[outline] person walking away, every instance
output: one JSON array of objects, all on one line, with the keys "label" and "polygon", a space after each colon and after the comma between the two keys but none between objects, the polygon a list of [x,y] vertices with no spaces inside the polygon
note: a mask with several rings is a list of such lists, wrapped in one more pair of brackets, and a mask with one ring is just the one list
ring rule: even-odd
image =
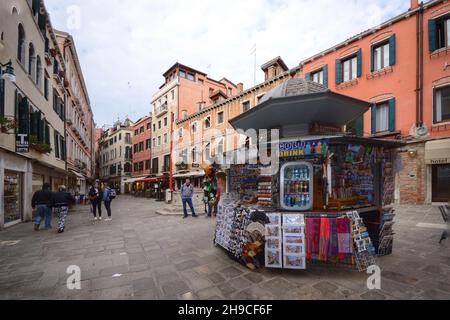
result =
[{"label": "person walking away", "polygon": [[188,204],[192,212],[192,215],[195,219],[197,216],[194,208],[192,199],[194,194],[194,188],[190,181],[190,179],[186,179],[185,183],[182,185],[181,189],[182,205],[183,203],[184,218],[188,218],[187,206]]},{"label": "person walking away", "polygon": [[110,188],[106,182],[105,187],[103,193],[103,200],[105,207],[107,211],[108,217],[105,221],[112,221],[112,219],[111,204],[112,200],[116,198],[116,192],[115,190]]},{"label": "person walking away", "polygon": [[45,217],[45,223],[47,231],[53,227],[51,225],[53,194],[50,190],[50,183],[44,183],[42,189],[34,193],[32,200],[32,208],[36,210],[36,215],[34,228],[35,232],[39,230],[41,222]]},{"label": "person walking away", "polygon": [[[89,192],[89,198],[91,202],[93,215],[94,215],[94,221],[101,220],[102,220],[102,207],[101,209],[102,195],[103,197],[102,191],[99,185],[99,182],[97,181],[94,186],[92,186]],[[98,210],[99,218],[97,218],[97,208]]]},{"label": "person walking away", "polygon": [[58,233],[62,233],[65,231],[66,217],[67,217],[70,204],[75,203],[75,199],[72,194],[66,191],[66,187],[63,185],[59,187],[59,191],[54,194],[53,201],[53,205],[56,209],[58,217]]}]

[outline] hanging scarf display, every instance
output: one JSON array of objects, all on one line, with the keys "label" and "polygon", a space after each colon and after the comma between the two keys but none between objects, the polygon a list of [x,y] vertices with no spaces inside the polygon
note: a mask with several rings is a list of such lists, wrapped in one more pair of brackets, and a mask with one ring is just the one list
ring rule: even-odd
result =
[{"label": "hanging scarf display", "polygon": [[352,251],[351,230],[350,219],[346,218],[347,217],[344,217],[336,219],[337,230],[338,242],[338,254],[340,262],[344,262],[349,259],[352,255]]},{"label": "hanging scarf display", "polygon": [[328,260],[332,261],[333,262],[338,262],[338,242],[337,223],[336,218],[331,218],[327,220],[329,220],[330,238],[328,252]]},{"label": "hanging scarf display", "polygon": [[329,245],[330,239],[330,223],[328,218],[321,218],[320,221],[320,233],[319,254],[319,260],[323,262],[327,262],[328,260]]},{"label": "hanging scarf display", "polygon": [[306,247],[307,245],[306,252],[307,260],[318,260],[319,254],[320,232],[320,218],[306,218]]}]

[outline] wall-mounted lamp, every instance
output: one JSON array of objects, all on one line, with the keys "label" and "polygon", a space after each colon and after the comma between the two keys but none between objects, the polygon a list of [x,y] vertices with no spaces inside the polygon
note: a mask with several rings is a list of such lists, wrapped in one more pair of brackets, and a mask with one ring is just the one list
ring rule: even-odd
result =
[{"label": "wall-mounted lamp", "polygon": [[417,154],[417,150],[409,150],[408,153],[409,157],[413,159],[416,158]]},{"label": "wall-mounted lamp", "polygon": [[[1,79],[11,81],[9,82],[15,83],[16,79],[13,66],[11,61],[7,62],[9,63],[3,64],[0,63],[0,73]],[[3,67],[6,67],[5,71],[2,70]]]}]

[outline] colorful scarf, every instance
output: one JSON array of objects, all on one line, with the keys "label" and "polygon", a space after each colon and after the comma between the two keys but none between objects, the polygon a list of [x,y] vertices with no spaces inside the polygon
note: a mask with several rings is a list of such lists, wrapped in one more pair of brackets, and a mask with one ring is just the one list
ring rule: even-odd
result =
[{"label": "colorful scarf", "polygon": [[341,262],[345,261],[352,256],[352,251],[351,230],[350,219],[344,217],[342,218],[338,218],[337,221],[338,248],[338,255]]},{"label": "colorful scarf", "polygon": [[306,218],[306,256],[309,261],[313,260],[317,260],[319,255],[320,230],[320,218]]},{"label": "colorful scarf", "polygon": [[334,263],[338,262],[338,242],[337,223],[337,219],[335,218],[331,218],[329,219],[330,229],[330,238],[328,252],[328,259],[333,261]]},{"label": "colorful scarf", "polygon": [[329,261],[328,260],[328,256],[330,241],[330,220],[327,218],[321,218],[320,221],[320,232],[319,253],[319,260],[325,262]]}]

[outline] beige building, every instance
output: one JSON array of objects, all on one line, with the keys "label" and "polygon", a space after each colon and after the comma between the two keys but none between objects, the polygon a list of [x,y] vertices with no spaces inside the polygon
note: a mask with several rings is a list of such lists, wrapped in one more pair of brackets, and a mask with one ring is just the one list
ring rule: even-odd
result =
[{"label": "beige building", "polygon": [[66,88],[66,109],[65,117],[66,125],[67,159],[68,189],[72,192],[78,192],[82,195],[88,194],[89,182],[94,177],[95,156],[94,141],[95,126],[88,93],[83,75],[74,41],[70,34],[60,31],[55,31],[59,47],[64,56],[66,65],[64,85]]},{"label": "beige building", "polygon": [[[64,99],[65,95],[64,80],[65,63],[62,52],[58,49],[56,37],[43,1],[21,0],[1,0],[0,5],[0,63],[4,64],[10,61],[16,76],[16,82],[1,81],[0,103],[0,115],[2,126],[0,134],[0,200],[0,229],[22,221],[30,221],[32,217],[31,199],[33,192],[41,188],[44,182],[49,182],[54,190],[66,181],[66,163],[64,118],[65,114]],[[26,147],[26,140],[29,145],[29,151]],[[16,140],[21,143],[16,145]]]},{"label": "beige building", "polygon": [[127,118],[124,122],[117,121],[113,127],[103,131],[99,144],[100,154],[100,179],[105,182],[109,182],[110,186],[116,188],[121,194],[130,192],[128,184],[125,182],[132,177],[132,130],[133,122]]}]

